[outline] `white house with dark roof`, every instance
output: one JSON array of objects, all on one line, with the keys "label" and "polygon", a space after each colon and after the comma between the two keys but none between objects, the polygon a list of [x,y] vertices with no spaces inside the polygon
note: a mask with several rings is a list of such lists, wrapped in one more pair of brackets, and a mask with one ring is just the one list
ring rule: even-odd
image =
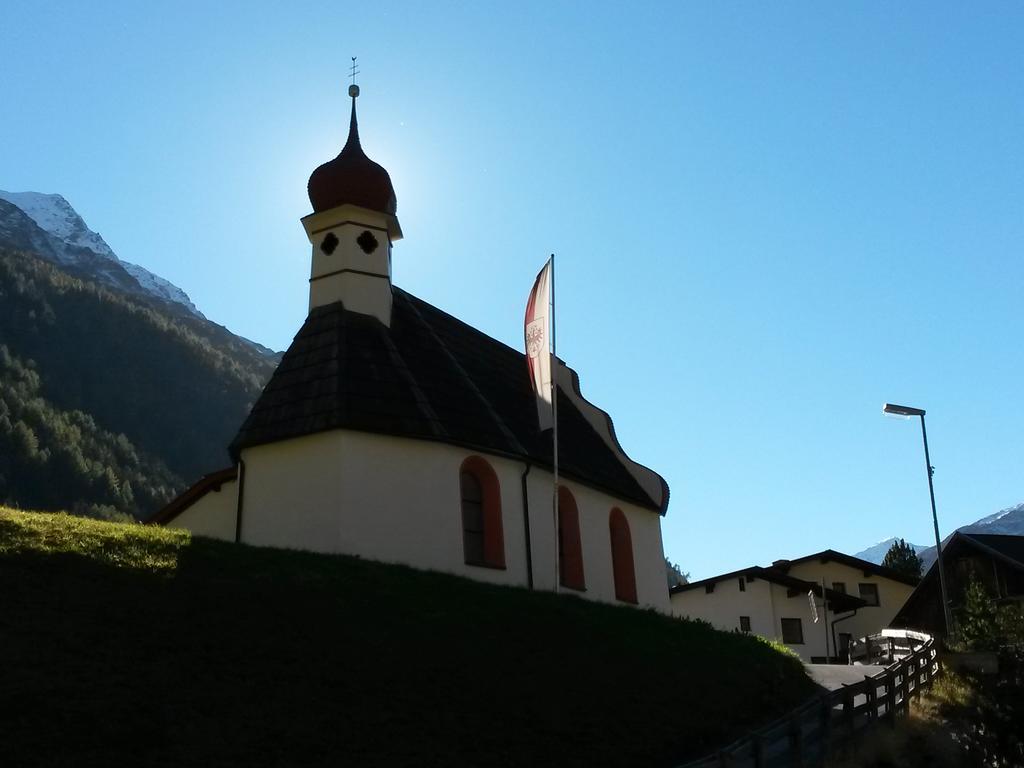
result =
[{"label": "white house with dark roof", "polygon": [[152,518],[155,523],[190,529],[196,534],[247,543],[353,555],[453,573],[488,582],[570,592],[591,599],[669,609],[660,523],[670,499],[667,485],[660,475],[630,459],[618,443],[610,417],[582,396],[577,374],[560,361],[555,364],[559,421],[559,520],[554,519],[551,434],[540,430],[524,352],[509,347],[391,284],[392,247],[402,236],[394,190],[388,172],[365,156],[359,141],[354,87],[349,139],[339,155],[312,172],[308,189],[313,212],[301,220],[312,245],[309,315],[229,448],[232,467],[209,474]]},{"label": "white house with dark roof", "polygon": [[916,581],[890,569],[832,550],[825,551],[792,560],[777,560],[769,567],[756,566],[673,587],[670,600],[673,614],[708,621],[718,629],[748,632],[784,643],[806,661],[844,660],[851,642],[889,626],[913,590]]}]

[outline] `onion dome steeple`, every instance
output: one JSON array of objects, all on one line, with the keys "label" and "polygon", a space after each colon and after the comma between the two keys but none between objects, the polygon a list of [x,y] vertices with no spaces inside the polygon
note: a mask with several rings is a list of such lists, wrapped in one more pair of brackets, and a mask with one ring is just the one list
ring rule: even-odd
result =
[{"label": "onion dome steeple", "polygon": [[[349,137],[344,147],[336,158],[318,167],[309,178],[308,191],[313,212],[302,218],[302,225],[312,246],[312,258],[309,282],[309,310],[341,302],[345,311],[375,317],[386,327],[390,327],[393,299],[391,279],[392,244],[403,237],[396,213],[396,197],[389,175],[385,169],[368,158],[360,145],[355,103],[360,88],[353,82],[349,89],[352,105]],[[353,56],[353,81],[358,70]]]},{"label": "onion dome steeple", "polygon": [[359,94],[359,87],[354,84],[348,88],[352,103],[349,136],[346,143],[338,156],[316,168],[308,180],[308,195],[315,214],[345,204],[351,204],[392,215],[396,213],[397,204],[395,192],[389,174],[383,167],[369,159],[362,149],[359,138],[355,101]]}]

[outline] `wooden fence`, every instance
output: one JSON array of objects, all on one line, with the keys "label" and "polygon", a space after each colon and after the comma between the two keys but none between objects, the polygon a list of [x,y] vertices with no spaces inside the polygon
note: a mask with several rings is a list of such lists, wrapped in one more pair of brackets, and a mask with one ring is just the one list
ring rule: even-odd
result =
[{"label": "wooden fence", "polygon": [[768,768],[820,766],[831,753],[857,737],[858,733],[878,721],[895,722],[895,718],[908,713],[911,700],[930,687],[940,670],[934,639],[924,634],[900,630],[884,630],[882,634],[869,637],[857,642],[851,649],[852,658],[866,659],[868,663],[890,662],[883,671],[860,682],[816,697],[777,721],[737,741],[714,754],[686,764],[683,768]]}]

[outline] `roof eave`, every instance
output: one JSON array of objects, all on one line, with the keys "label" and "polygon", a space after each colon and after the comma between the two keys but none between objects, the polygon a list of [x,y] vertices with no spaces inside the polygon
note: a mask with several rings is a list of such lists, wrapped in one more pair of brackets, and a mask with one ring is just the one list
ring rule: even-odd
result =
[{"label": "roof eave", "polygon": [[906,576],[892,569],[831,549],[828,549],[820,552],[787,561],[789,566],[817,559],[827,562],[829,560],[845,564],[863,571],[904,583],[910,586],[916,586],[919,582],[911,577]]},{"label": "roof eave", "polygon": [[144,522],[148,525],[165,525],[177,517],[208,493],[212,491],[219,491],[224,484],[236,480],[238,473],[238,466],[232,466],[204,475],[201,479],[185,490],[169,503],[152,515]]}]

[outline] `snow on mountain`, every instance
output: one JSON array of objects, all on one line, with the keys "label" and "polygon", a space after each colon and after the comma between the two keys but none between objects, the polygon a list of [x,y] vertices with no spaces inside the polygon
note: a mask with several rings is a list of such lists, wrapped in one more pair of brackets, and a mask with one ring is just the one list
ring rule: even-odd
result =
[{"label": "snow on mountain", "polygon": [[[973,523],[959,527],[957,530],[966,533],[1016,535],[1024,537],[1024,502],[979,519]],[[880,565],[888,549],[897,538],[890,538],[858,553],[854,556]],[[921,559],[925,572],[936,559],[936,550],[934,546],[912,544]],[[943,540],[944,547],[952,533]]]},{"label": "snow on mountain", "polygon": [[0,243],[36,254],[49,261],[60,262],[62,258],[59,252],[64,250],[62,243],[36,225],[31,218],[15,205],[0,198]]},{"label": "snow on mountain", "polygon": [[[62,195],[31,192],[12,193],[0,190],[0,199],[5,200],[18,208],[34,221],[38,227],[51,236],[49,247],[41,254],[53,259],[63,266],[82,265],[82,249],[90,251],[97,256],[115,262],[135,280],[142,292],[162,300],[180,305],[196,316],[205,319],[184,291],[167,280],[152,273],[139,265],[121,261],[100,235],[88,228],[85,222]],[[110,271],[99,267],[96,276],[104,282],[118,283],[117,287],[123,288],[119,280],[112,278]]]},{"label": "snow on mountain", "polygon": [[137,280],[141,287],[148,293],[168,301],[183,305],[197,317],[204,317],[201,312],[197,309],[183,290],[164,278],[150,272],[141,266],[125,262],[120,262],[126,271]]},{"label": "snow on mountain", "polygon": [[70,204],[60,194],[44,194],[32,192],[11,193],[0,190],[0,197],[17,206],[36,222],[42,229],[69,244],[86,248],[101,256],[116,260],[116,255],[99,234],[91,231]]},{"label": "snow on mountain", "polygon": [[[892,537],[876,544],[854,555],[856,557],[878,565],[881,565],[885,557],[892,545],[898,540],[897,537]],[[918,554],[928,549],[927,545],[910,544]]]},{"label": "snow on mountain", "polygon": [[1012,507],[1009,507],[991,515],[983,518],[968,526],[957,529],[969,533],[1024,535],[1024,502]]}]

